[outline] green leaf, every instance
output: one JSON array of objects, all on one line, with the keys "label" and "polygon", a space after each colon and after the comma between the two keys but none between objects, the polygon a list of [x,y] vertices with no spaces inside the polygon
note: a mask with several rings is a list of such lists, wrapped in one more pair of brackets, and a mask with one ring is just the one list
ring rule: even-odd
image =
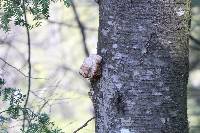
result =
[{"label": "green leaf", "polygon": [[[4,15],[0,16],[0,21],[1,27],[4,31],[8,32],[10,28],[9,25],[12,20],[13,20],[15,25],[28,27],[30,29],[37,27],[41,25],[41,20],[44,19],[48,19],[49,17],[49,8],[52,1],[54,3],[61,0],[24,0],[25,3],[23,5],[23,2],[19,0],[0,0],[0,6],[3,12],[3,14]],[[32,25],[25,20],[25,14],[23,13],[29,13],[33,19],[30,21],[34,21]],[[63,0],[65,6],[66,5],[68,8],[70,5],[70,0]],[[25,12],[24,10],[25,8]]]}]

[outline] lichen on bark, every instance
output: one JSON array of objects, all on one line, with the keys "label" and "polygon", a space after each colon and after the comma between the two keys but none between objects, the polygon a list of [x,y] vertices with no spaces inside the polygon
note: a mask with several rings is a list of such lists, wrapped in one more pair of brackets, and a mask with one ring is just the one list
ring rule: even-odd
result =
[{"label": "lichen on bark", "polygon": [[99,39],[97,48],[99,56],[103,57],[102,68],[102,76],[99,80],[91,81],[93,94],[92,98],[95,110],[96,124],[96,133],[120,133],[124,132],[137,133],[188,133],[187,108],[187,91],[188,69],[188,42],[189,28],[188,24],[190,20],[190,0],[100,0],[99,5],[100,17],[99,22]]}]

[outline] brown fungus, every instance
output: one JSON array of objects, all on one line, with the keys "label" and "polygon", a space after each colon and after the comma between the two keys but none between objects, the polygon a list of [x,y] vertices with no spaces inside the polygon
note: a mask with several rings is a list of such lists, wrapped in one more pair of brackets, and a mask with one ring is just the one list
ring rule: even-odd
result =
[{"label": "brown fungus", "polygon": [[99,78],[101,75],[101,65],[102,57],[98,55],[94,54],[91,54],[89,57],[85,58],[85,59],[81,67],[79,72],[84,78],[95,79]]}]

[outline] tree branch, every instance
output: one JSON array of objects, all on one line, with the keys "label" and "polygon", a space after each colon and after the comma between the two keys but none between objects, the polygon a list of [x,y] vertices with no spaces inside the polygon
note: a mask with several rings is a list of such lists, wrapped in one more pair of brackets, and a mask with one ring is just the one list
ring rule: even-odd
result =
[{"label": "tree branch", "polygon": [[94,117],[91,118],[84,123],[83,125],[73,132],[74,133],[76,133],[88,125],[88,123],[94,119],[96,118]]},{"label": "tree branch", "polygon": [[71,1],[71,4],[75,17],[76,20],[80,29],[80,31],[82,35],[82,39],[84,50],[86,56],[89,56],[89,52],[86,41],[85,27],[84,26],[80,19],[77,11],[73,1]]},{"label": "tree branch", "polygon": [[[1,62],[2,61],[9,66],[14,69],[22,75],[27,78],[29,78],[29,76],[28,76],[19,69],[16,67],[12,65],[6,61],[2,58],[0,57]],[[30,77],[30,78],[35,79],[47,79],[45,78],[41,78],[37,77],[39,78],[34,77]]]},{"label": "tree branch", "polygon": [[[70,27],[75,28],[79,28],[79,26],[71,24],[66,23],[64,22],[60,22],[52,20],[48,20],[49,23],[52,24],[58,24],[58,25]],[[97,29],[92,27],[88,27],[84,26],[85,30],[96,32],[97,32]]]},{"label": "tree branch", "polygon": [[1,111],[0,114],[1,114],[8,111],[9,110],[3,110],[5,111]]},{"label": "tree branch", "polygon": [[[26,13],[26,9],[25,0],[22,1],[23,7],[24,19],[26,24],[25,24],[27,36],[28,53],[28,58],[27,63],[28,61],[28,88],[26,96],[25,105],[24,103],[24,108],[26,108],[28,103],[30,93],[31,89],[31,46],[30,33],[28,25],[28,22]],[[24,131],[25,128],[26,114],[25,112],[23,115],[24,116],[23,119],[22,131]]]}]

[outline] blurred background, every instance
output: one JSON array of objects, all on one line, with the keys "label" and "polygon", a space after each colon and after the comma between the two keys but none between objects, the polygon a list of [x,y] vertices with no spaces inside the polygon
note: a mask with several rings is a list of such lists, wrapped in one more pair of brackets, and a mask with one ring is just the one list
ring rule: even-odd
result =
[{"label": "blurred background", "polygon": [[[50,17],[48,21],[43,21],[42,26],[31,30],[32,59],[32,85],[30,98],[28,106],[42,112],[47,112],[58,127],[67,133],[71,133],[81,126],[93,116],[93,109],[91,100],[88,96],[88,92],[90,87],[89,81],[79,76],[78,72],[82,62],[87,55],[92,53],[96,53],[96,47],[98,36],[97,27],[98,29],[98,5],[92,0],[74,0],[74,6],[67,8],[61,3],[52,4],[50,11]],[[0,56],[4,61],[0,60],[0,65],[1,73],[6,81],[6,86],[20,88],[25,93],[27,89],[27,70],[28,72],[27,56],[26,33],[24,28],[15,26],[11,24],[11,31],[5,33],[0,29]],[[190,128],[190,133],[200,133],[200,0],[192,0],[192,17],[190,41],[190,74],[188,88],[188,112]],[[79,132],[82,133],[94,133],[94,120]],[[8,126],[9,132],[12,133],[18,132],[20,127],[14,120]],[[0,103],[1,108],[4,103]]]}]

